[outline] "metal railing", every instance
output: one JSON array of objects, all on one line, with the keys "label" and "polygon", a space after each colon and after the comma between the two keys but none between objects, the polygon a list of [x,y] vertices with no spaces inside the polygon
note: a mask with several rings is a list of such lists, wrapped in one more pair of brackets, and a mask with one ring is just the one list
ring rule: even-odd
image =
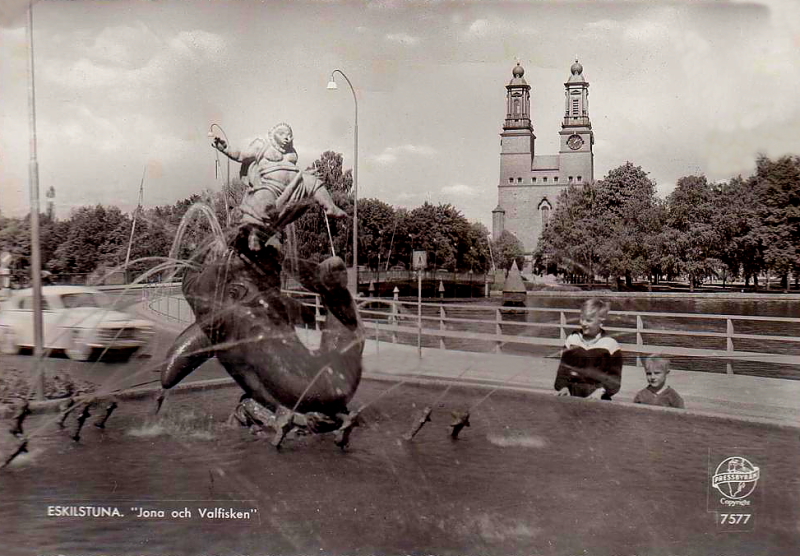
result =
[{"label": "metal railing", "polygon": [[[542,355],[546,352],[558,353],[567,335],[577,328],[580,309],[507,307],[473,304],[420,303],[386,298],[359,298],[359,311],[369,336],[381,341],[455,350],[506,352],[513,346],[521,352]],[[651,354],[662,354],[668,357],[718,362],[728,374],[734,374],[734,363],[790,367],[780,377],[800,379],[800,318],[731,315],[620,311],[611,311],[604,329],[617,339],[623,351],[639,365],[639,357]],[[148,297],[151,309],[171,319],[188,323],[193,321],[192,312],[176,287],[143,288],[143,295]],[[325,310],[317,294],[284,289],[284,293],[313,307],[318,330],[325,319]],[[762,376],[771,376],[766,370]]]}]

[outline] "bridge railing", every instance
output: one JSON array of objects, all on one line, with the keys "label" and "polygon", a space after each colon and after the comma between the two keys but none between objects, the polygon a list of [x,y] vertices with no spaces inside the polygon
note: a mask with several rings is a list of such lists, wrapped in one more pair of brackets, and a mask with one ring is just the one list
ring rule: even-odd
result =
[{"label": "bridge railing", "polygon": [[[650,354],[662,354],[678,362],[675,368],[800,379],[800,318],[626,311],[611,311],[604,329],[617,339],[629,364],[640,365],[640,357]],[[384,298],[358,298],[359,311],[369,337],[379,341],[417,345],[421,347],[470,351],[487,351],[557,357],[568,334],[578,327],[580,310],[560,308],[506,307],[475,304],[421,303]],[[177,287],[159,286],[142,290],[151,309],[174,320],[187,323],[193,321],[192,313]],[[286,294],[313,308],[317,329],[325,321],[325,310],[316,294],[285,289]]]},{"label": "bridge railing", "polygon": [[[604,329],[617,339],[629,363],[639,365],[641,357],[651,354],[661,354],[678,362],[677,368],[800,379],[800,318],[626,311],[611,311]],[[370,298],[359,300],[361,316],[369,335],[380,341],[407,343],[436,348],[558,356],[567,336],[578,327],[580,309],[508,307],[430,303]],[[321,322],[323,311],[316,299],[316,311]]]}]

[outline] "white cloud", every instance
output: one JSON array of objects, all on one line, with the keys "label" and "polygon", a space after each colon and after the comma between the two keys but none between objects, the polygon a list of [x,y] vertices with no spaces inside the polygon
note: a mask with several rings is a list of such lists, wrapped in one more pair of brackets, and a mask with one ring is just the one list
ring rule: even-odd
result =
[{"label": "white cloud", "polygon": [[47,60],[42,71],[43,77],[61,86],[83,90],[112,87],[117,98],[139,99],[143,89],[164,89],[166,83],[184,63],[181,58],[190,58],[200,63],[219,58],[225,47],[225,42],[220,36],[200,30],[182,31],[165,43],[141,24],[135,27],[117,27],[104,29],[94,42],[92,47],[81,49],[84,55],[73,61],[53,59]]},{"label": "white cloud", "polygon": [[215,34],[200,30],[193,30],[179,33],[175,38],[170,41],[170,46],[179,52],[192,55],[197,54],[210,58],[218,58],[226,46],[223,38]]},{"label": "white cloud", "polygon": [[646,16],[632,21],[624,26],[623,37],[634,42],[644,42],[651,46],[654,42],[672,39],[675,32],[681,32],[681,25],[678,16],[678,12],[675,8],[669,7],[652,10]]},{"label": "white cloud", "polygon": [[478,188],[461,183],[443,187],[441,191],[443,194],[456,197],[474,197],[478,195],[480,191]]},{"label": "white cloud", "polygon": [[420,42],[420,37],[414,36],[404,33],[392,33],[386,35],[386,39],[391,42],[393,42],[409,46],[414,46]]},{"label": "white cloud", "polygon": [[437,151],[432,147],[425,145],[417,145],[408,144],[396,147],[386,147],[383,152],[373,157],[374,161],[380,164],[391,164],[397,162],[400,156],[405,155],[420,156],[430,158],[436,155]]},{"label": "white cloud", "polygon": [[606,19],[585,23],[585,28],[589,30],[603,30],[608,31],[617,29],[620,27],[620,23],[615,20]]},{"label": "white cloud", "polygon": [[471,24],[468,29],[468,35],[476,37],[485,37],[489,33],[490,29],[490,24],[488,20],[484,19],[478,19]]}]

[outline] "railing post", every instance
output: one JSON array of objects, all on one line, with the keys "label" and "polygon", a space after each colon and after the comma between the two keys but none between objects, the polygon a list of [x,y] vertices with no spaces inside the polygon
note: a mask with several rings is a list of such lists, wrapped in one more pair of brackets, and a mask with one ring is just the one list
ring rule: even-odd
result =
[{"label": "railing post", "polygon": [[[731,318],[726,319],[727,323],[726,338],[726,351],[731,355],[734,351],[733,337],[734,331],[733,322]],[[726,370],[728,375],[733,375],[734,373],[732,364],[730,358],[726,364]]]},{"label": "railing post", "polygon": [[315,295],[315,330],[319,331],[320,323],[321,312],[320,301],[320,295]]},{"label": "railing post", "polygon": [[[641,315],[637,314],[636,319],[636,346],[643,346],[642,329],[643,331],[643,323]],[[636,366],[641,367],[642,365],[641,358],[639,354],[637,354],[636,361]]]},{"label": "railing post", "polygon": [[566,340],[566,334],[565,330],[567,322],[566,323],[566,318],[565,314],[562,310],[560,313],[560,319],[559,336],[561,340]]},{"label": "railing post", "polygon": [[376,321],[374,322],[375,328],[375,332],[376,350],[376,354],[379,355],[380,334],[379,333],[379,325],[376,318]]},{"label": "railing post", "polygon": [[397,333],[396,328],[399,323],[399,311],[397,298],[395,298],[391,305],[390,324],[392,325],[391,338],[392,343],[395,344],[397,343]]},{"label": "railing post", "polygon": [[495,333],[498,338],[495,345],[495,353],[501,353],[501,348],[502,342],[500,338],[499,338],[502,334],[502,329],[501,324],[502,320],[502,316],[500,308],[495,309],[495,320],[496,324],[495,329]]},{"label": "railing post", "polygon": [[[439,314],[439,330],[441,331],[445,330],[445,322],[444,320],[446,315],[445,312],[444,305],[440,305]],[[440,349],[446,349],[444,339],[444,337],[440,335],[439,338],[439,345]]]}]

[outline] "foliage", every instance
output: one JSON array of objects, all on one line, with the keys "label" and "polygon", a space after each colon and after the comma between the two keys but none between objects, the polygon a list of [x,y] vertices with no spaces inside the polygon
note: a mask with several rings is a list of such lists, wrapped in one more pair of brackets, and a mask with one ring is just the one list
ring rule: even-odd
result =
[{"label": "foliage", "polygon": [[667,205],[665,253],[671,256],[670,267],[673,272],[687,275],[692,288],[705,277],[716,275],[721,265],[721,231],[715,220],[716,209],[715,205],[718,195],[716,188],[710,184],[704,176],[690,176],[679,179],[675,189],[667,199]]},{"label": "foliage", "polygon": [[493,244],[492,249],[497,268],[508,270],[512,267],[516,260],[517,267],[521,269],[524,264],[524,247],[521,241],[513,234],[505,229]]},{"label": "foliage", "polygon": [[657,239],[663,217],[663,210],[655,196],[655,184],[640,167],[627,163],[610,171],[604,180],[591,184],[573,185],[562,192],[553,215],[543,231],[535,256],[537,268],[544,269],[549,266],[555,271],[565,274],[582,276],[591,280],[598,274],[607,278],[624,276],[629,283],[634,275],[649,274],[658,263],[656,256],[662,244]]},{"label": "foliage", "polygon": [[756,173],[752,179],[753,188],[759,193],[758,213],[761,224],[760,233],[765,267],[783,277],[785,287],[788,287],[788,275],[791,270],[800,270],[800,156],[784,156],[775,161],[762,156],[757,159]]},{"label": "foliage", "polygon": [[571,185],[562,191],[558,198],[556,207],[543,232],[534,255],[535,267],[540,271],[549,271],[588,276],[592,277],[599,268],[599,244],[600,236],[597,230],[597,220],[592,218],[596,188],[594,184],[581,185]]},{"label": "foliage", "polygon": [[[759,156],[755,175],[716,184],[701,176],[684,176],[664,202],[655,197],[655,185],[643,169],[629,162],[612,170],[599,182],[568,187],[562,193],[534,253],[537,269],[587,279],[632,277],[686,276],[694,286],[708,276],[740,276],[757,284],[758,274],[768,271],[779,274],[787,288],[789,273],[800,274],[800,157],[787,155],[776,160]],[[430,269],[484,272],[491,267],[492,257],[497,268],[509,269],[514,260],[523,267],[523,245],[508,231],[490,245],[484,225],[468,221],[454,205],[426,203],[413,209],[395,208],[377,199],[359,199],[359,262],[374,269],[410,265],[413,250],[426,250]],[[125,263],[134,215],[123,214],[117,207],[96,205],[75,209],[66,220],[40,214],[40,242],[43,268],[59,274],[95,274]],[[330,237],[322,209],[313,203],[288,233],[287,249],[296,246],[298,256],[319,261],[334,251],[352,265],[352,171],[342,169],[342,155],[327,150],[311,167],[326,183],[337,205],[347,213],[347,218],[329,221]],[[210,206],[223,228],[244,194],[244,184],[236,179],[223,190],[206,190],[175,203],[138,210],[132,245],[130,273],[136,275],[158,263],[150,258],[168,256],[182,218],[198,201]],[[0,250],[12,253],[11,267],[17,277],[30,272],[30,218],[0,217]],[[211,237],[206,217],[196,217],[186,228],[180,257],[189,257]]]}]

